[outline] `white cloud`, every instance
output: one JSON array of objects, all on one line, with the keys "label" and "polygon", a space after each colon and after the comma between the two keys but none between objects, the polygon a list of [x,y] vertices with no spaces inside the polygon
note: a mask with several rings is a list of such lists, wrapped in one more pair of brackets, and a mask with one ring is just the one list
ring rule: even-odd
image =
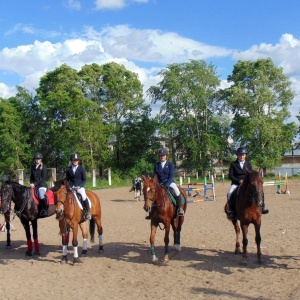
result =
[{"label": "white cloud", "polygon": [[81,6],[80,1],[74,0],[67,0],[65,3],[66,7],[72,10],[77,10],[78,12],[81,8]]},{"label": "white cloud", "polygon": [[294,76],[300,73],[300,40],[296,39],[293,35],[289,34],[283,34],[280,39],[279,43],[274,45],[270,44],[262,43],[259,45],[255,45],[246,51],[236,52],[233,54],[233,58],[237,60],[255,60],[269,57],[273,60],[276,65],[283,67],[285,74]]},{"label": "white cloud", "polygon": [[[33,92],[38,86],[40,77],[65,63],[74,69],[80,70],[83,65],[95,63],[100,65],[113,61],[123,65],[128,69],[137,73],[146,91],[149,87],[158,83],[160,79],[157,75],[158,71],[166,65],[172,63],[185,62],[191,59],[202,59],[212,61],[217,58],[228,57],[232,56],[234,60],[249,60],[270,57],[278,66],[282,66],[292,82],[292,88],[297,94],[291,109],[294,121],[300,110],[300,41],[289,34],[282,35],[279,43],[275,45],[265,44],[255,45],[246,51],[234,52],[230,49],[209,45],[183,37],[175,33],[149,29],[141,30],[124,25],[113,27],[107,27],[100,31],[90,27],[85,28],[84,37],[70,38],[58,43],[47,41],[42,42],[37,40],[32,44],[19,46],[14,48],[5,48],[0,51],[0,71],[4,73],[13,74],[20,78],[18,84]],[[0,81],[0,97],[6,98],[15,94],[15,89]],[[222,80],[221,87],[225,87],[229,84]],[[24,27],[18,26],[17,31]],[[27,27],[29,33],[31,27]]]},{"label": "white cloud", "polygon": [[120,9],[126,6],[125,0],[96,0],[95,5],[95,6],[97,10],[108,9]]},{"label": "white cloud", "polygon": [[162,32],[158,30],[142,30],[130,28],[129,26],[123,25],[113,27],[106,27],[101,33],[101,40],[104,48],[114,56],[124,56],[130,59],[147,62],[169,63],[186,61],[190,59],[206,59],[210,57],[223,57],[232,54],[231,50],[220,47],[207,45],[181,36],[172,32]]}]

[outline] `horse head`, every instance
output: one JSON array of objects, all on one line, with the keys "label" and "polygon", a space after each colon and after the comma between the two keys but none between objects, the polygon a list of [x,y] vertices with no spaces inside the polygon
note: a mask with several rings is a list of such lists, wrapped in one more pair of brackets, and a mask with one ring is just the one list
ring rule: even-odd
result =
[{"label": "horse head", "polygon": [[3,179],[1,180],[2,182],[0,199],[1,205],[1,212],[4,213],[9,212],[11,207],[11,201],[13,197],[13,191],[10,178],[6,180]]},{"label": "horse head", "polygon": [[63,215],[65,203],[67,199],[67,196],[70,191],[69,185],[67,181],[64,179],[62,179],[54,182],[54,186],[50,189],[53,191],[54,195],[55,202],[56,208],[56,219],[59,220]]},{"label": "horse head", "polygon": [[263,181],[262,172],[260,171],[253,171],[248,173],[243,184],[248,187],[248,193],[250,198],[252,202],[256,203],[257,206],[262,206],[264,198],[263,185]]},{"label": "horse head", "polygon": [[152,180],[150,177],[150,179],[143,175],[142,174],[142,178],[144,183],[143,187],[144,201],[144,207],[143,207],[146,212],[150,212],[151,208],[153,205],[156,199],[157,195],[157,186],[156,188],[157,183],[157,179],[156,175]]}]

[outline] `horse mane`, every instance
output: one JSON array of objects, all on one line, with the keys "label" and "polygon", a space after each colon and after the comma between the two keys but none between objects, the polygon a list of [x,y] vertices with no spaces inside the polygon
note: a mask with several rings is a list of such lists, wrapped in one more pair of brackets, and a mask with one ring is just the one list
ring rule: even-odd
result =
[{"label": "horse mane", "polygon": [[65,184],[65,179],[60,179],[56,181],[53,181],[54,186],[49,189],[52,190],[54,192],[58,191],[61,187],[61,186]]}]

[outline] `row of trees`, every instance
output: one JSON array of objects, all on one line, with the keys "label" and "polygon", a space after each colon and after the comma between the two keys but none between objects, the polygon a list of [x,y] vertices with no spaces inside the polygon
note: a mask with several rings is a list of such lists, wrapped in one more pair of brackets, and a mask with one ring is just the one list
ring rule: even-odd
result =
[{"label": "row of trees", "polygon": [[101,173],[108,167],[113,168],[114,172],[135,176],[142,173],[151,175],[153,163],[157,160],[156,152],[160,146],[159,141],[167,141],[170,146],[172,160],[176,163],[178,152],[183,156],[183,168],[205,172],[212,169],[212,162],[216,160],[230,160],[236,148],[227,142],[232,137],[236,145],[241,144],[247,146],[253,165],[268,168],[279,165],[284,152],[290,149],[290,145],[299,128],[294,122],[286,123],[294,96],[288,79],[281,68],[275,67],[270,59],[254,61],[238,61],[228,79],[231,85],[228,89],[219,90],[220,81],[214,65],[194,60],[184,63],[169,65],[159,73],[161,80],[157,86],[150,87],[146,94],[152,102],[161,105],[160,113],[151,119],[151,109],[143,95],[143,87],[136,74],[116,63],[108,63],[101,66],[95,64],[83,66],[81,70],[77,71],[65,65],[45,74],[34,94],[18,85],[16,95],[8,99],[0,99],[0,172],[6,174],[13,173],[19,168],[28,169],[32,161],[33,153],[39,151],[43,153],[45,162],[48,166],[63,170],[68,165],[70,153],[79,152],[87,170],[98,169]]}]

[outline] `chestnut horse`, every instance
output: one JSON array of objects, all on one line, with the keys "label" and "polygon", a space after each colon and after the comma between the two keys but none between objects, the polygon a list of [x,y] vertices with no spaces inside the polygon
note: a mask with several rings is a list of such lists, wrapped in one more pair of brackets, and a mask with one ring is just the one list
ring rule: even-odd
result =
[{"label": "chestnut horse", "polygon": [[[242,242],[243,244],[243,257],[240,264],[247,265],[248,256],[247,252],[248,238],[247,239],[248,228],[250,224],[253,224],[255,228],[255,239],[257,247],[257,255],[258,263],[262,263],[262,255],[260,246],[261,244],[261,236],[260,232],[261,224],[262,206],[264,199],[262,171],[260,170],[259,172],[255,171],[247,172],[246,176],[243,182],[234,192],[236,192],[235,210],[235,214],[236,218],[232,222],[234,226],[236,234],[236,238],[235,253],[237,254],[241,253],[239,238],[241,227],[243,238]],[[238,220],[241,222],[239,227]]]},{"label": "chestnut horse", "polygon": [[[33,255],[40,255],[40,246],[38,240],[38,228],[39,210],[39,206],[35,200],[33,196],[32,189],[13,181],[12,182],[10,178],[6,180],[2,180],[1,195],[2,201],[1,208],[2,212],[6,215],[11,213],[11,201],[15,202],[14,203],[14,212],[19,218],[25,230],[27,241],[27,247],[26,256],[32,256],[33,244],[35,249]],[[49,205],[48,212],[48,218],[55,213],[55,205]],[[47,193],[49,197],[52,192],[48,190]],[[31,224],[33,233],[31,236],[30,224]],[[33,243],[32,243],[32,236],[33,234]]]},{"label": "chestnut horse", "polygon": [[[78,233],[78,225],[82,231],[83,245],[81,256],[87,255],[87,246],[88,232],[85,218],[81,203],[79,201],[76,194],[76,189],[70,187],[67,181],[63,180],[54,182],[54,187],[50,188],[53,191],[56,204],[56,218],[59,222],[60,232],[62,236],[63,253],[62,262],[68,262],[67,253],[67,249],[69,238],[69,231],[71,228],[73,233],[72,244],[74,252],[73,255],[73,264],[80,262],[78,255],[78,241],[77,237]],[[101,219],[101,206],[99,197],[93,191],[86,191],[86,194],[90,202],[91,219],[89,223],[90,240],[94,243],[95,223],[97,224],[97,229],[99,237],[99,251],[103,250],[103,231]]]},{"label": "chestnut horse", "polygon": [[[163,262],[166,263],[169,261],[169,239],[170,227],[172,227],[174,234],[174,248],[179,252],[181,251],[180,238],[180,234],[183,222],[184,222],[184,216],[179,216],[177,212],[177,208],[173,204],[171,199],[166,189],[161,186],[158,182],[156,176],[152,179],[148,179],[143,174],[142,178],[144,183],[143,187],[144,201],[144,210],[150,213],[151,221],[151,229],[150,240],[152,260],[152,264],[158,264],[158,259],[156,253],[154,242],[155,242],[155,235],[160,222],[164,225],[165,233],[164,239],[165,247],[164,259]],[[181,194],[184,198],[183,208],[186,212],[187,204],[187,197],[185,191],[179,187]]]}]

